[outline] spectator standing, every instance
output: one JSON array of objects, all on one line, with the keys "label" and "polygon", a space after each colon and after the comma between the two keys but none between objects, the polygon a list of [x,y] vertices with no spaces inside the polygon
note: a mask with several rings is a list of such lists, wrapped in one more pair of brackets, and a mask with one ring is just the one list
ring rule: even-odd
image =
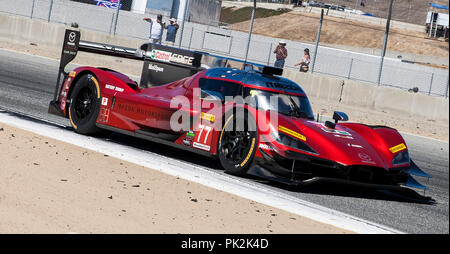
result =
[{"label": "spectator standing", "polygon": [[285,45],[286,47],[286,42],[282,41],[279,41],[279,44],[272,53],[276,54],[276,60],[274,64],[275,67],[280,68],[284,68],[285,60],[286,59],[288,54]]},{"label": "spectator standing", "polygon": [[310,58],[310,53],[308,48],[305,48],[304,51],[304,55],[300,62],[299,62],[293,66],[300,66],[299,72],[307,72],[309,70]]},{"label": "spectator standing", "polygon": [[170,23],[167,27],[166,42],[168,42],[169,45],[173,46],[175,43],[176,34],[179,27],[179,26],[177,23],[175,18],[172,18],[168,21],[170,21]]},{"label": "spectator standing", "polygon": [[156,22],[153,22],[151,18],[146,18],[142,19],[152,24],[150,26],[150,35],[149,40],[152,44],[153,43],[161,44],[163,29],[165,29],[165,23],[162,23],[162,15],[158,15],[157,18]]}]

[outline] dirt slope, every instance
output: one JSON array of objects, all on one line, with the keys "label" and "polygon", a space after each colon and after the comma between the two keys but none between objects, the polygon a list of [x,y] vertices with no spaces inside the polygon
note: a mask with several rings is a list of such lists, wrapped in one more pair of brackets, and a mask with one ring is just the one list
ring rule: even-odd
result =
[{"label": "dirt slope", "polygon": [[[321,36],[321,43],[329,44],[381,49],[383,40],[385,26],[375,25],[363,24],[345,19],[325,16]],[[253,28],[254,33],[271,37],[281,38],[306,42],[314,42],[316,37],[320,17],[316,14],[290,12],[281,15],[264,18],[256,19]],[[427,39],[424,33],[393,29],[391,29],[388,42],[388,50],[392,50],[417,54],[444,57],[448,56],[449,48],[449,42]],[[231,29],[247,32],[249,25],[249,21],[233,24]]]},{"label": "dirt slope", "polygon": [[[447,0],[433,0],[429,1],[419,0],[395,0],[393,4],[392,19],[405,22],[423,25],[425,21],[430,2],[441,5],[447,5],[448,7],[449,1]],[[361,0],[315,0],[315,2],[318,2],[331,4],[335,4],[339,3],[340,6],[345,6],[349,8],[356,9],[365,12],[370,13],[378,17],[386,18],[388,13],[389,5],[390,0],[365,0],[365,5],[363,6],[360,5]],[[442,13],[448,13],[448,10],[439,9],[438,11]]]}]

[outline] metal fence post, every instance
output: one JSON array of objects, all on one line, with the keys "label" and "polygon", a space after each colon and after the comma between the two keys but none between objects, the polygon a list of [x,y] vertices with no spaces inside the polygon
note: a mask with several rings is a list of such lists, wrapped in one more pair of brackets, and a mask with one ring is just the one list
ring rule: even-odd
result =
[{"label": "metal fence post", "polygon": [[352,68],[353,64],[353,60],[355,59],[351,58],[351,60],[348,74],[347,78],[350,79],[351,75]]},{"label": "metal fence post", "polygon": [[380,64],[379,69],[377,84],[380,85],[383,66],[385,54],[387,46],[388,37],[389,33],[390,23],[392,14],[393,4],[394,0],[390,0],[390,2],[387,20],[386,22],[386,26],[384,38],[382,51]]},{"label": "metal fence post", "polygon": [[228,53],[230,56],[231,52],[233,40],[233,37],[231,36],[231,32],[230,35],[230,40],[228,49]]},{"label": "metal fence post", "polygon": [[30,17],[32,20],[34,12],[35,0],[33,0],[32,5]]},{"label": "metal fence post", "polygon": [[255,15],[256,9],[256,0],[254,0],[254,2],[252,12],[250,23],[249,31],[248,36],[246,49],[245,54],[244,66],[246,64],[248,57],[249,47],[250,49],[251,38],[253,27]]},{"label": "metal fence post", "polygon": [[204,44],[207,31],[203,31],[203,37],[201,45],[201,49],[204,49]]},{"label": "metal fence post", "polygon": [[272,42],[270,44],[268,57],[267,62],[268,67],[270,64],[270,60],[272,52],[273,45]]},{"label": "metal fence post", "polygon": [[183,38],[185,22],[186,22],[186,16],[189,15],[189,6],[190,2],[189,0],[185,0],[184,4],[185,4],[183,12],[183,18],[181,28],[181,35],[178,48],[181,48]]},{"label": "metal fence post", "polygon": [[409,22],[410,18],[411,9],[412,5],[410,0],[409,5],[408,14],[407,18],[407,22]]},{"label": "metal fence post", "polygon": [[445,94],[445,98],[449,97],[448,96],[449,88],[449,73],[447,76],[447,84]]},{"label": "metal fence post", "polygon": [[319,26],[316,40],[315,49],[313,59],[311,71],[312,74],[314,71],[315,66],[316,62],[316,58],[319,44],[320,36],[323,20],[324,11],[325,10],[321,9],[321,14]]},{"label": "metal fence post", "polygon": [[117,26],[119,14],[121,4],[121,0],[118,1],[117,9],[115,17],[114,28],[114,32],[113,34],[115,37],[116,33]]},{"label": "metal fence post", "polygon": [[432,94],[431,93],[432,86],[434,75],[434,73],[432,73],[431,76],[429,90],[428,95]]},{"label": "metal fence post", "polygon": [[194,31],[194,27],[192,25],[191,29],[190,38],[188,48],[190,51],[191,47],[192,39]]},{"label": "metal fence post", "polygon": [[50,22],[51,15],[52,11],[53,4],[53,0],[51,0],[50,3],[48,15],[48,22]]},{"label": "metal fence post", "polygon": [[430,29],[429,32],[428,37],[431,37],[432,32],[432,28],[434,20],[434,12],[431,13],[431,18],[429,28]]}]

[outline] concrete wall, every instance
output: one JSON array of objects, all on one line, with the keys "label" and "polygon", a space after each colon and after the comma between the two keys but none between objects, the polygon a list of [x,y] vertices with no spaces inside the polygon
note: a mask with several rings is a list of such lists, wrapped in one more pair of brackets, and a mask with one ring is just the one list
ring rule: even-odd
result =
[{"label": "concrete wall", "polygon": [[334,78],[318,74],[305,73],[289,70],[285,70],[283,75],[302,86],[312,101],[316,99],[323,101],[351,106],[355,106],[359,108],[386,112],[392,115],[399,115],[438,121],[439,122],[448,124],[449,120],[449,100],[441,97],[433,97],[418,93],[409,92],[394,88],[382,86],[376,86],[362,82],[345,79]]},{"label": "concrete wall", "polygon": [[[59,49],[62,45],[64,37],[65,29],[70,27],[60,24],[54,24],[39,20],[30,20],[32,19],[16,16],[11,16],[0,14],[0,40],[8,42],[21,44],[36,43],[51,48]],[[146,41],[125,37],[113,36],[109,34],[81,28],[82,40],[91,41],[102,43],[112,44],[136,48]]]}]

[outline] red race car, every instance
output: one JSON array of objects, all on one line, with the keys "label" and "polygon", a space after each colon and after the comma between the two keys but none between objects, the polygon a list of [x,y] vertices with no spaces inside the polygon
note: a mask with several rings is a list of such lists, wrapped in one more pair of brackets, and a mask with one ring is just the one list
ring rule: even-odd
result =
[{"label": "red race car", "polygon": [[[275,68],[207,54],[154,44],[144,44],[139,50],[79,41],[80,35],[78,31],[67,30],[62,53],[60,71],[54,99],[50,104],[49,112],[69,118],[75,131],[82,134],[91,135],[105,129],[217,158],[226,171],[233,174],[250,174],[285,183],[303,185],[321,181],[339,182],[383,189],[398,189],[406,186],[423,189],[427,189],[410,176],[431,177],[416,166],[409,156],[407,145],[401,135],[393,128],[382,126],[373,126],[357,123],[342,123],[348,120],[346,113],[334,112],[333,121],[316,122],[307,95],[298,84],[281,77],[282,69]],[[139,84],[125,75],[109,69],[89,67],[79,67],[68,73],[64,71],[65,66],[74,58],[79,50],[144,61],[142,74]],[[63,83],[59,78],[64,73]]]}]

